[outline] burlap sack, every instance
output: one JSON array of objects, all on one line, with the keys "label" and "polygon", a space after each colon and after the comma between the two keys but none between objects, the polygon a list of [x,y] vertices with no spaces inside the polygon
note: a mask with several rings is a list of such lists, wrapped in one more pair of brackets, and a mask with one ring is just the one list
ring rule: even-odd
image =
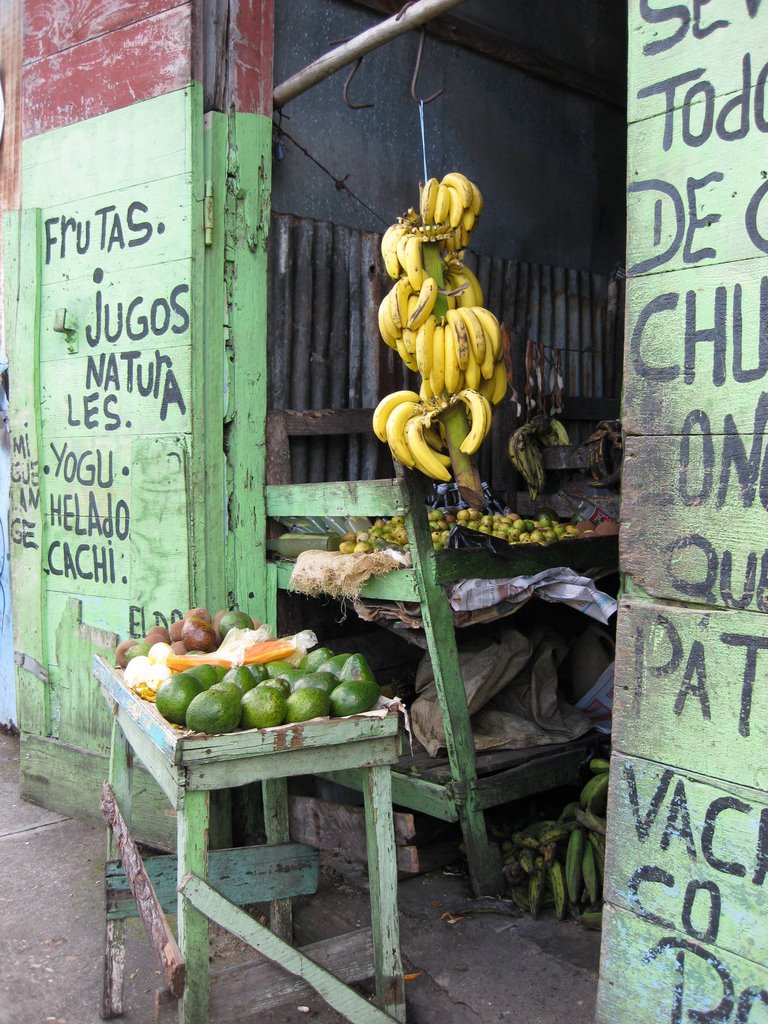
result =
[{"label": "burlap sack", "polygon": [[341,553],[309,550],[298,555],[290,580],[289,589],[315,597],[326,595],[344,599],[353,599],[358,596],[363,585],[370,578],[384,574],[400,567],[401,563],[387,550],[377,552],[345,555]]}]

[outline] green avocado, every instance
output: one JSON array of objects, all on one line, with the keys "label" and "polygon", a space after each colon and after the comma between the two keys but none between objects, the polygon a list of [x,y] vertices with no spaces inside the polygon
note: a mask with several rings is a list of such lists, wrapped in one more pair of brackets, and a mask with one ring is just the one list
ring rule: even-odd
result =
[{"label": "green avocado", "polygon": [[338,677],[338,676],[344,665],[352,656],[349,652],[333,656],[322,663],[312,671],[330,672]]},{"label": "green avocado", "polygon": [[363,680],[376,682],[375,677],[364,655],[358,653],[353,655],[346,661],[338,675],[339,681],[354,681]]}]

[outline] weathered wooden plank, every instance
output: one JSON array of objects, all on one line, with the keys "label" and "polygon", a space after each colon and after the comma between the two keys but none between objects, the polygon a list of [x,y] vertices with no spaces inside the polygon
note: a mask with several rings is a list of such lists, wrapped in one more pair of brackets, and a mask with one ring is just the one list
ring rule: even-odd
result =
[{"label": "weathered wooden plank", "polygon": [[271,118],[273,81],[272,68],[274,45],[274,27],[275,5],[254,0],[239,0],[234,8],[234,28],[229,39],[228,51],[231,66],[228,83],[232,93],[225,96],[225,104],[220,109],[227,111],[231,109],[246,113],[259,114]]},{"label": "weathered wooden plank", "polygon": [[179,888],[184,900],[197,908],[197,912],[205,915],[272,960],[280,963],[284,969],[302,977],[325,999],[327,1003],[342,1014],[362,1024],[384,1024],[392,1019],[303,954],[272,934],[268,929],[228,902],[200,878],[191,873],[184,878]]},{"label": "weathered wooden plank", "polygon": [[119,810],[111,786],[105,782],[103,787],[102,810],[105,819],[115,836],[124,870],[140,916],[144,922],[152,946],[160,962],[166,987],[173,996],[180,997],[184,989],[186,970],[185,961],[157,898],[138,849]]},{"label": "weathered wooden plank", "polygon": [[192,26],[192,4],[184,4],[154,16],[81,43],[32,63],[25,69],[24,108],[24,134],[25,138],[186,87],[191,82]]},{"label": "weathered wooden plank", "polygon": [[695,1020],[739,1024],[758,1020],[762,1012],[751,1013],[754,1006],[766,1006],[765,993],[768,989],[768,973],[764,965],[745,960],[733,954],[722,954],[716,946],[697,941],[684,933],[657,928],[625,911],[606,906],[603,914],[602,967],[595,1024],[649,1024],[649,1021],[676,1024]]},{"label": "weathered wooden plank", "polygon": [[[129,185],[182,175],[191,171],[191,140],[188,130],[179,127],[188,122],[188,112],[197,88],[191,87],[131,105],[102,116],[51,131],[24,142],[23,205],[52,209],[87,198],[108,195]],[[79,154],[77,174],[61,174],[61,156],[63,149]],[[100,239],[101,216],[97,230],[93,229]],[[146,145],[136,145],[137,138],[142,138]]]},{"label": "weathered wooden plank", "polygon": [[704,777],[632,756],[613,756],[610,780],[609,815],[611,826],[607,852],[606,902],[629,911],[665,932],[684,932],[691,938],[764,966],[768,957],[768,936],[763,926],[766,904],[764,885],[768,864],[766,825],[768,821],[768,798],[764,792],[729,785],[726,790]]},{"label": "weathered wooden plank", "polygon": [[109,748],[109,738],[111,730],[111,716],[92,674],[92,661],[94,654],[109,658],[117,642],[116,635],[82,622],[82,607],[80,601],[69,598],[57,628],[56,639],[56,659],[60,671],[52,700],[57,703],[58,720],[55,732],[60,740],[106,752]]},{"label": "weathered wooden plank", "polygon": [[[393,804],[419,811],[444,821],[453,822],[458,820],[456,800],[452,790],[442,783],[437,784],[417,777],[411,772],[405,770],[401,773],[393,764],[392,781]],[[355,789],[362,790],[361,774],[358,769],[342,771],[320,772],[314,773],[319,776]]]},{"label": "weathered wooden plank", "polygon": [[[672,110],[679,119],[683,107],[702,101],[709,92],[703,85],[708,82],[714,96],[722,103],[743,87],[743,56],[750,52],[764,27],[764,14],[758,1],[726,0],[710,10],[694,5],[682,4],[662,6],[640,5],[631,17],[629,47],[633,58],[629,63],[628,88],[628,122]],[[753,54],[751,78],[755,80],[762,64],[759,52]],[[740,112],[736,111],[724,125],[733,128]],[[677,78],[673,92],[661,84]]]},{"label": "weathered wooden plank", "polygon": [[[768,260],[749,259],[722,265],[697,267],[696,271],[674,271],[627,281],[628,316],[625,367],[624,426],[628,433],[658,434],[749,432],[763,397],[768,366],[765,319],[768,302]],[[728,399],[724,406],[722,395],[727,387]]]},{"label": "weathered wooden plank", "polygon": [[168,9],[179,5],[179,0],[115,0],[109,3],[95,0],[72,7],[63,7],[52,0],[29,0],[25,5],[24,57],[27,63],[58,52],[66,48],[153,16]]},{"label": "weathered wooden plank", "polygon": [[266,487],[267,514],[273,516],[320,515],[365,515],[374,517],[388,515],[403,515],[406,507],[400,482],[394,479],[361,482],[343,481],[309,487],[301,484]]},{"label": "weathered wooden plank", "polygon": [[[31,734],[21,733],[21,797],[36,805],[56,809],[60,814],[101,823],[99,807],[102,785],[108,771],[108,757],[102,753]],[[176,814],[154,779],[140,765],[134,771],[132,829],[135,839],[158,849],[173,850],[176,843]]]},{"label": "weathered wooden plank", "polygon": [[[4,124],[0,147],[3,171],[0,183],[0,211],[16,211],[20,206],[21,180],[21,125],[23,33],[26,10],[21,0],[5,4],[0,22],[0,52],[3,56],[3,86]],[[6,287],[13,283],[13,274],[8,274],[11,269],[7,261],[0,277],[0,337],[7,339],[5,328],[5,303]],[[5,252],[3,220],[0,216],[0,254]],[[13,295],[9,287],[8,295]]]},{"label": "weathered wooden plank", "polygon": [[[208,1018],[209,962],[209,920],[207,915],[191,903],[179,889],[178,904],[178,922],[179,944],[184,951],[187,967],[187,979],[180,1007],[179,1020],[203,1024]],[[207,878],[209,854],[210,793],[184,791],[179,803],[177,859],[178,879],[182,880],[191,873]]]},{"label": "weathered wooden plank", "polygon": [[[209,854],[209,881],[228,899],[239,906],[263,902],[282,897],[314,893],[317,887],[318,853],[311,846],[293,843],[214,850]],[[143,864],[164,913],[176,914],[177,909],[177,883],[176,858],[172,855],[146,857]],[[107,920],[135,916],[137,912],[126,876],[119,859],[106,864],[107,902]]]},{"label": "weathered wooden plank", "polygon": [[[280,967],[263,958],[242,964],[211,971],[210,1001],[211,1019],[225,1020],[230,1024],[252,1024],[255,1015],[281,1005],[289,1000],[299,1006],[304,1000],[303,994],[312,990],[300,977],[286,974]],[[362,928],[331,938],[326,938],[300,948],[301,954],[321,966],[347,985],[364,980],[372,975],[373,951],[371,928]]]},{"label": "weathered wooden plank", "polygon": [[765,616],[732,609],[728,611],[700,610],[625,598],[620,607],[617,647],[622,656],[617,660],[613,712],[613,743],[616,750],[705,774],[717,780],[765,790],[768,786],[764,752],[768,744],[768,719],[760,694],[768,632]]},{"label": "weathered wooden plank", "polygon": [[628,438],[625,447],[620,553],[623,567],[650,596],[686,600],[699,604],[759,610],[768,602],[768,556],[761,518],[753,510],[762,509],[758,473],[764,435],[692,435],[673,440],[661,437]]},{"label": "weathered wooden plank", "polygon": [[[39,326],[41,226],[39,210],[28,210],[5,218],[5,251],[4,270],[6,309],[5,326],[11,376],[14,380],[14,398],[10,421],[11,443],[9,514],[10,557],[13,600],[15,650],[27,655],[45,669],[47,665],[45,608],[43,598],[42,558],[45,544],[40,481],[41,416],[38,397],[39,367]],[[39,678],[20,666],[17,670],[17,721],[22,730],[46,736],[50,727],[49,694]]]}]

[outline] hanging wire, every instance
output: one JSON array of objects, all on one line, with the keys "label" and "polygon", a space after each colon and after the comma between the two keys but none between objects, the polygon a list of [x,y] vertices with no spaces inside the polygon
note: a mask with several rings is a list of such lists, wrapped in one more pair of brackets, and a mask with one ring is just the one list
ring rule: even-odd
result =
[{"label": "hanging wire", "polygon": [[423,162],[424,182],[428,180],[426,149],[425,130],[424,107],[438,98],[443,94],[444,90],[440,89],[428,97],[422,98],[417,95],[416,88],[421,66],[426,31],[422,26],[414,71],[411,83],[411,96],[414,102],[418,105]]}]

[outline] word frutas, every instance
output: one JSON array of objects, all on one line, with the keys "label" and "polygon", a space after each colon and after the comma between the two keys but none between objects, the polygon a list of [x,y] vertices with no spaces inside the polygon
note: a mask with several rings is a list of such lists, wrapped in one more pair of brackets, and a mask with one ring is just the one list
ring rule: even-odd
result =
[{"label": "word frutas", "polygon": [[484,204],[479,188],[461,173],[452,172],[439,181],[431,177],[422,188],[419,213],[411,209],[382,235],[381,250],[387,272],[396,283],[379,306],[378,321],[382,340],[398,353],[408,368],[422,377],[419,393],[407,389],[385,397],[374,413],[373,423],[375,435],[390,446],[393,456],[405,466],[447,483],[451,477],[445,430],[440,417],[458,403],[464,404],[470,428],[459,449],[465,454],[474,455],[490,429],[492,408],[503,399],[507,386],[501,330],[497,318],[483,306],[483,293],[475,275],[462,264],[461,255]]}]

